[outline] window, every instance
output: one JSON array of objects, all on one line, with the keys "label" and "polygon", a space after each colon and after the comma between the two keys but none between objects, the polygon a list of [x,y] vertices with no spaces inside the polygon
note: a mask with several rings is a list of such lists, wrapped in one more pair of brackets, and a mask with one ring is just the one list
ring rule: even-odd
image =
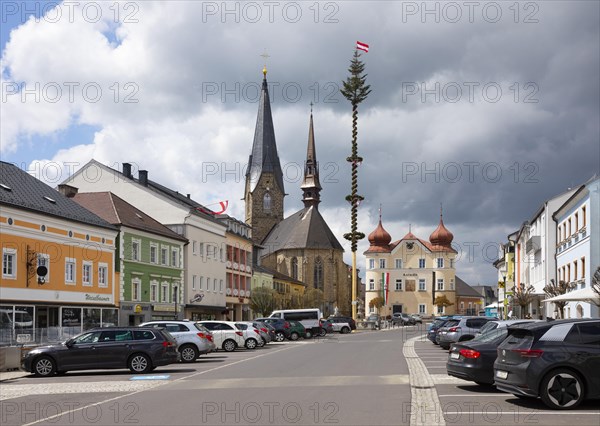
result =
[{"label": "window", "polygon": [[172,299],[174,303],[180,303],[179,287],[177,285],[173,285],[172,290],[173,290],[173,294]]},{"label": "window", "polygon": [[374,279],[369,279],[369,290],[374,290]]},{"label": "window", "polygon": [[298,259],[295,257],[293,257],[291,263],[291,269],[292,275],[291,273],[292,278],[297,279],[298,279]]},{"label": "window", "polygon": [[131,292],[132,296],[132,301],[140,301],[141,293],[141,284],[140,280],[136,278],[132,280]]},{"label": "window", "polygon": [[196,290],[196,287],[197,277],[198,276],[194,275],[192,277],[192,290]]},{"label": "window", "polygon": [[323,266],[322,261],[320,257],[315,258],[314,273],[314,288],[318,289],[323,290],[324,286],[323,273]]},{"label": "window", "polygon": [[451,279],[450,282],[450,290],[452,291],[456,290],[455,289],[454,279]]},{"label": "window", "polygon": [[132,260],[139,261],[140,259],[140,242],[136,240],[132,240],[131,247],[131,256]]},{"label": "window", "polygon": [[107,287],[108,285],[108,265],[106,264],[99,264],[98,269],[98,286],[101,287]]},{"label": "window", "polygon": [[379,259],[379,268],[381,269],[385,269],[386,265],[386,263],[385,259]]},{"label": "window", "polygon": [[375,259],[369,259],[369,269],[374,269],[375,267]]},{"label": "window", "polygon": [[266,193],[263,198],[263,210],[266,212],[270,212],[271,210],[271,197],[269,193]]},{"label": "window", "polygon": [[583,257],[579,260],[581,260],[581,279],[585,279],[586,270],[585,269],[585,257]]},{"label": "window", "polygon": [[197,241],[194,240],[192,243],[192,253],[193,255],[197,255]]},{"label": "window", "polygon": [[443,291],[444,289],[444,279],[437,279],[437,290],[439,291]]},{"label": "window", "polygon": [[150,301],[153,302],[157,302],[158,290],[158,284],[155,282],[151,282],[150,289]]},{"label": "window", "polygon": [[419,291],[426,291],[426,283],[425,279],[419,279]]},{"label": "window", "polygon": [[150,247],[150,262],[155,264],[159,263],[158,262],[157,254],[158,248],[155,244],[151,244]]},{"label": "window", "polygon": [[168,284],[164,283],[166,284],[162,284],[161,289],[161,302],[166,303],[170,303],[169,296],[169,291]]},{"label": "window", "polygon": [[82,282],[84,286],[91,286],[93,285],[92,280],[92,264],[89,262],[84,262],[82,268]]},{"label": "window", "polygon": [[219,292],[221,292],[222,294],[223,290],[223,281],[222,278],[219,282]]},{"label": "window", "polygon": [[426,305],[424,304],[419,304],[418,307],[418,313],[421,314],[426,314]]},{"label": "window", "polygon": [[48,254],[38,253],[37,256],[37,267],[43,266],[47,268],[47,272],[45,276],[39,276],[38,274],[38,280],[39,280],[43,279],[45,283],[49,283],[50,271],[49,266],[50,268],[49,256]]},{"label": "window", "polygon": [[168,265],[168,248],[164,247],[161,247],[161,264],[164,265]]},{"label": "window", "polygon": [[444,306],[437,306],[437,313],[439,314],[443,314],[445,310]]},{"label": "window", "polygon": [[[200,276],[199,281],[199,290],[202,290],[204,282],[204,277],[202,276]],[[208,287],[207,288],[208,290]]]},{"label": "window", "polygon": [[424,267],[425,269],[425,260],[424,258],[420,258],[419,261],[419,268],[423,269]]},{"label": "window", "polygon": [[395,259],[395,268],[398,269],[402,269],[402,259]]},{"label": "window", "polygon": [[574,279],[573,277],[574,281],[577,281],[578,279],[578,262],[575,260],[573,263]]},{"label": "window", "polygon": [[215,277],[213,280],[213,292],[216,292],[217,290],[217,280]]},{"label": "window", "polygon": [[576,212],[574,216],[574,225],[575,232],[577,232],[579,228],[579,224],[578,213]]},{"label": "window", "polygon": [[396,291],[402,291],[402,279],[396,279],[395,283],[395,287]]},{"label": "window", "polygon": [[586,206],[583,206],[582,209],[582,227],[585,227],[586,225]]},{"label": "window", "polygon": [[444,259],[442,258],[437,258],[437,268],[443,268],[444,266]]},{"label": "window", "polygon": [[76,259],[70,258],[66,258],[65,263],[65,282],[74,284],[75,283],[76,271]]},{"label": "window", "polygon": [[3,278],[8,278],[12,279],[16,278],[16,250],[12,249],[4,248],[3,253],[2,274]]},{"label": "window", "polygon": [[179,267],[179,249],[177,248],[172,248],[171,255],[171,266],[175,267]]}]

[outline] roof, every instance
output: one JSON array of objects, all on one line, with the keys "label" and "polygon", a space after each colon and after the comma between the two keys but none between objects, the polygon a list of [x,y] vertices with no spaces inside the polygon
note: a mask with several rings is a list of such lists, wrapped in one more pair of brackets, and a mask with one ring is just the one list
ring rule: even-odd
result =
[{"label": "roof", "polygon": [[[306,284],[294,278],[282,273],[263,266],[259,266],[261,272],[266,273],[273,275],[273,278],[282,281],[290,282],[291,283],[304,286],[306,287]],[[254,269],[256,270],[257,268],[255,265]]]},{"label": "roof", "polygon": [[280,250],[291,249],[332,249],[343,250],[343,248],[334,235],[318,210],[311,205],[293,214],[276,225],[270,232],[262,243],[265,248],[262,255],[267,255]]},{"label": "roof", "polygon": [[97,193],[78,193],[73,198],[75,201],[105,220],[115,225],[121,225],[169,238],[184,242],[188,241],[186,238],[178,234],[127,202],[116,195],[109,192],[99,192]]},{"label": "roof", "polygon": [[469,285],[459,277],[455,275],[455,291],[457,296],[464,297],[472,297],[483,298],[484,296],[478,292]]},{"label": "roof", "polygon": [[259,179],[263,172],[273,173],[276,181],[281,191],[284,192],[283,174],[278,155],[270,104],[266,75],[263,80],[253,143],[252,150],[249,160],[249,164],[246,177],[250,177],[252,181],[251,191],[253,191]]},{"label": "roof", "polygon": [[85,224],[114,230],[118,230],[113,225],[64,195],[19,168],[13,164],[5,162],[0,162],[0,203],[6,205]]}]

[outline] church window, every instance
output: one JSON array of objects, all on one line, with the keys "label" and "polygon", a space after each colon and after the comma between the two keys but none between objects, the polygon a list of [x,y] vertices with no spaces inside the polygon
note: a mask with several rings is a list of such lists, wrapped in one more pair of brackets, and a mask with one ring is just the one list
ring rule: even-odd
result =
[{"label": "church window", "polygon": [[270,212],[271,210],[271,197],[269,193],[267,193],[264,195],[263,202],[263,210],[266,212]]},{"label": "church window", "polygon": [[323,290],[323,266],[322,261],[320,257],[315,258],[314,273],[314,286],[315,288]]},{"label": "church window", "polygon": [[291,274],[292,278],[297,279],[298,279],[298,259],[295,257],[293,257],[291,263]]}]

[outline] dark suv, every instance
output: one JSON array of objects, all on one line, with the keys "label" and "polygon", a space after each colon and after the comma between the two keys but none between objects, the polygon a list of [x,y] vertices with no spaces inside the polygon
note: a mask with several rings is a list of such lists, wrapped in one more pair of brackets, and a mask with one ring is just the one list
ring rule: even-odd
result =
[{"label": "dark suv", "polygon": [[494,370],[495,385],[499,390],[511,393],[519,397],[540,397],[545,404],[554,409],[571,409],[580,404],[582,400],[600,398],[600,323],[600,319],[573,319],[524,324],[509,327],[508,336],[498,347]]},{"label": "dark suv", "polygon": [[26,371],[31,372],[38,376],[48,376],[73,370],[129,368],[133,373],[148,373],[157,367],[178,362],[177,341],[166,330],[146,327],[110,327],[89,330],[60,344],[37,347],[30,351],[22,360],[22,368]]}]

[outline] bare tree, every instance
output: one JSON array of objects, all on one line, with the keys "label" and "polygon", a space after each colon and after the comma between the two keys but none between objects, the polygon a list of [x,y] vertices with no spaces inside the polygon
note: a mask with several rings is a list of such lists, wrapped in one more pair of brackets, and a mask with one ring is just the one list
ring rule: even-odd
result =
[{"label": "bare tree", "polygon": [[535,293],[534,295],[535,288],[531,285],[526,286],[522,282],[516,289],[515,293],[513,296],[514,300],[521,308],[521,318],[523,318],[527,307],[535,298]]},{"label": "bare tree", "polygon": [[596,294],[596,298],[591,300],[595,305],[600,307],[600,266],[598,266],[593,276],[591,281],[592,289]]},{"label": "bare tree", "polygon": [[313,288],[312,289],[306,290],[304,294],[302,299],[302,303],[304,308],[317,308],[322,309],[322,304],[323,306],[325,299],[323,290]]},{"label": "bare tree", "polygon": [[[562,280],[557,283],[552,278],[549,283],[543,288],[544,293],[551,298],[565,294],[575,286],[572,283],[566,282]],[[567,305],[568,301],[553,301],[560,314],[560,318],[564,318],[564,307]]]},{"label": "bare tree", "polygon": [[278,302],[275,290],[265,287],[260,287],[253,290],[251,295],[250,302],[250,306],[253,312],[262,316],[270,315],[271,312],[277,308]]}]

